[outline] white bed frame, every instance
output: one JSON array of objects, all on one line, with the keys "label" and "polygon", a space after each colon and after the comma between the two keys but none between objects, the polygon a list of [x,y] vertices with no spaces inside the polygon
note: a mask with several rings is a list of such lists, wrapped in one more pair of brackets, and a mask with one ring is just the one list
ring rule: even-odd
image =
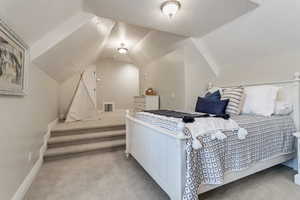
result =
[{"label": "white bed frame", "polygon": [[[126,118],[126,152],[127,156],[132,155],[150,175],[169,196],[171,200],[182,200],[185,183],[186,163],[185,146],[187,137],[183,133],[184,123],[180,123],[178,129],[178,133],[170,132],[166,130],[149,124],[135,118],[127,111]],[[263,170],[290,160],[295,158],[295,154],[288,154],[275,157],[267,161],[262,161],[245,170],[238,172],[233,172],[225,174],[224,180],[224,184],[220,185],[201,185],[199,188],[199,194],[203,193],[226,184]],[[287,86],[293,95],[292,100],[294,105],[294,111],[292,115],[298,131],[300,127],[300,74],[296,72],[294,80],[278,82],[253,84],[243,84],[243,86],[273,85],[280,86]],[[298,183],[300,175],[299,174],[295,176],[295,182]],[[300,163],[298,165],[300,168]]]}]

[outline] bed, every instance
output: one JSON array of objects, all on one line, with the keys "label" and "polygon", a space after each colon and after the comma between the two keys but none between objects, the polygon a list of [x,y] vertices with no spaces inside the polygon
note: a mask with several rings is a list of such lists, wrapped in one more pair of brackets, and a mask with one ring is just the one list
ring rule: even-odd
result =
[{"label": "bed", "polygon": [[128,111],[126,117],[126,154],[133,156],[169,196],[171,200],[196,199],[196,195],[206,192],[226,184],[276,165],[287,162],[294,163],[295,153],[293,134],[299,130],[300,118],[300,110],[299,106],[300,98],[300,81],[298,76],[295,80],[279,82],[244,85],[242,86],[265,85],[271,85],[282,86],[292,95],[292,99],[294,110],[292,114],[288,116],[279,116],[269,117],[241,115],[234,118],[241,126],[246,128],[249,134],[245,140],[238,140],[235,134],[230,132],[226,133],[227,137],[226,141],[214,141],[204,137],[202,139],[203,148],[195,153],[191,148],[191,138],[185,124],[178,119],[166,118],[142,112],[133,115]]}]

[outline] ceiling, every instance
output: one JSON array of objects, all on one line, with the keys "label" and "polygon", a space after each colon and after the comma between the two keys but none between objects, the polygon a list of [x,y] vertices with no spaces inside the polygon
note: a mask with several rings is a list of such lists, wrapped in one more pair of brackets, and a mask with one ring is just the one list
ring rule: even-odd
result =
[{"label": "ceiling", "polygon": [[182,47],[184,42],[187,38],[185,37],[160,31],[151,31],[148,35],[131,50],[131,56],[135,62],[141,66],[148,64],[160,57],[169,53],[180,47]]},{"label": "ceiling", "polygon": [[[34,63],[41,67],[45,72],[58,81],[62,82],[76,73],[83,70],[86,67],[92,64],[97,60],[106,59],[113,59],[119,61],[140,65],[151,62],[153,60],[176,49],[176,46],[182,41],[186,39],[186,37],[145,28],[120,22],[115,22],[109,19],[95,17],[86,24],[40,56],[35,59]],[[118,53],[117,48],[121,46],[122,42],[129,50],[128,54],[122,54]]]},{"label": "ceiling", "polygon": [[185,36],[202,36],[244,14],[252,10],[258,5],[248,0],[180,0],[182,4],[181,10],[177,14],[172,20],[169,19],[160,12],[160,5],[165,0],[87,0],[83,0],[84,4],[83,4],[86,11],[94,13],[96,15],[113,19],[117,21],[123,21],[127,23],[146,27]]},{"label": "ceiling", "polygon": [[82,0],[26,0],[22,1],[18,0],[0,0],[0,18],[4,19],[22,38],[30,46],[40,39],[46,34],[52,30],[58,25],[62,23],[70,17],[80,11],[82,7]]},{"label": "ceiling", "polygon": [[[92,63],[97,59],[110,58],[127,62],[146,63],[176,48],[188,36],[202,36],[244,14],[256,8],[256,4],[248,0],[181,0],[183,9],[171,20],[161,14],[159,7],[164,0],[59,0],[28,0],[24,1],[16,0],[0,0],[0,17],[6,21],[13,30],[33,49],[37,49],[40,54],[33,58],[33,62],[39,66],[54,79],[61,82]],[[119,55],[116,50],[122,42],[129,50],[129,55]],[[86,12],[93,17],[89,18],[74,17]],[[99,18],[99,24],[92,19]]]},{"label": "ceiling", "polygon": [[40,66],[45,72],[58,81],[61,82],[65,80],[75,74],[76,72],[81,71],[90,64],[94,62],[103,50],[105,42],[115,22],[107,19],[101,18],[101,28],[92,20],[88,23],[83,26],[75,32],[61,42],[56,45],[45,53],[33,61]]},{"label": "ceiling", "polygon": [[[112,30],[110,35],[100,56],[100,60],[102,58],[112,58],[117,60],[131,63],[133,62],[129,55],[138,42],[144,38],[151,30],[146,28],[141,27],[127,24],[122,22],[117,22]],[[118,49],[121,45],[122,42],[125,46],[125,47],[129,49],[129,54],[119,54],[117,51],[117,47]]]},{"label": "ceiling", "polygon": [[[260,82],[284,80],[288,80],[292,78],[294,73],[300,70],[299,66],[300,60],[300,28],[299,24],[300,12],[300,4],[299,0],[273,0],[271,1],[264,1],[262,5],[254,11],[234,21],[199,39],[204,43],[220,67],[220,75],[224,80],[229,81],[234,80],[239,83],[251,80]],[[279,13],[285,13],[283,16]]]}]

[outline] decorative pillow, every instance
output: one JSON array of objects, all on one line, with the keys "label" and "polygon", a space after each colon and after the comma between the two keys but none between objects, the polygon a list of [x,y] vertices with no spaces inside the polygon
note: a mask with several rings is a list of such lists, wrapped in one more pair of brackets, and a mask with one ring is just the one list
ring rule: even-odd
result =
[{"label": "decorative pillow", "polygon": [[274,113],[276,100],[278,91],[279,89],[278,87],[265,85],[263,86],[257,86],[247,87],[244,89],[245,95],[245,100],[244,105],[242,111],[244,113],[250,114],[254,114],[266,116],[270,116]]},{"label": "decorative pillow", "polygon": [[195,111],[198,112],[211,114],[222,115],[220,114],[225,114],[225,111],[229,101],[228,99],[224,100],[219,100],[217,101],[204,98],[200,97],[198,97],[198,101],[197,102]]},{"label": "decorative pillow", "polygon": [[226,109],[226,113],[232,115],[239,115],[241,112],[244,100],[244,88],[242,87],[237,87],[235,88],[224,88],[223,90],[221,99],[223,100],[225,99],[229,99],[229,101],[228,105]]},{"label": "decorative pillow", "polygon": [[219,90],[216,91],[212,93],[208,92],[205,96],[205,97],[203,98],[208,99],[216,101],[219,101],[221,99],[221,95]]}]

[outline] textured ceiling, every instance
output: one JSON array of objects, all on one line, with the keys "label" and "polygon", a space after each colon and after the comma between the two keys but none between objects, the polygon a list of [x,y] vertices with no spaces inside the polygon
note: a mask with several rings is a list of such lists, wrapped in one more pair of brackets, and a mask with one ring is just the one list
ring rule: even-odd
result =
[{"label": "textured ceiling", "polygon": [[119,21],[123,21],[130,24],[133,24],[172,33],[187,36],[202,36],[244,14],[256,8],[257,4],[253,3],[248,0],[179,0],[183,3],[181,9],[174,18],[170,20],[160,12],[160,5],[165,0],[87,0],[83,0],[86,11],[91,12],[99,16],[106,17]]}]

